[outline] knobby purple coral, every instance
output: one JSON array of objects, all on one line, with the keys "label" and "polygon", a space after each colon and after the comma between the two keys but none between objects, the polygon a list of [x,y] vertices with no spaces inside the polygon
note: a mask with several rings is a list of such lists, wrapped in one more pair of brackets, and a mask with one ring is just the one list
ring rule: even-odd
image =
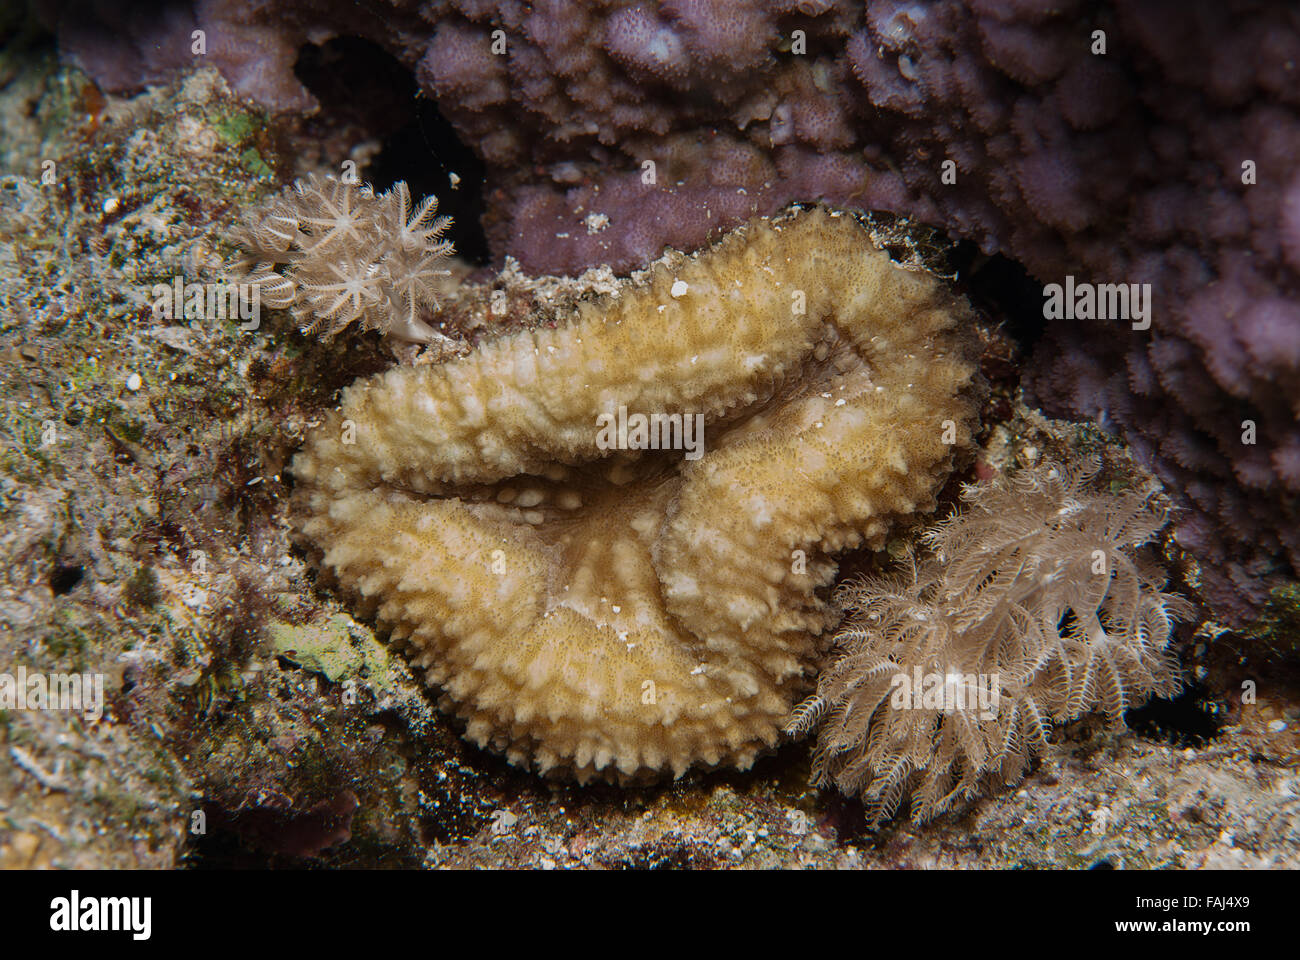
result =
[{"label": "knobby purple coral", "polygon": [[[64,50],[111,90],[130,88],[182,67],[191,29],[200,25],[213,40],[209,57],[236,89],[277,110],[299,110],[312,99],[293,72],[294,51],[321,36],[366,36],[415,69],[415,78],[486,168],[487,238],[496,256],[513,255],[527,272],[576,274],[599,264],[627,270],[659,255],[665,245],[691,250],[745,219],[803,200],[903,213],[1018,260],[1044,284],[1072,274],[1093,282],[1150,282],[1160,307],[1151,330],[1138,335],[1106,320],[1050,324],[1026,368],[1027,395],[1049,413],[1112,423],[1181,499],[1180,538],[1201,563],[1202,595],[1227,622],[1247,621],[1277,586],[1300,573],[1300,431],[1296,427],[1300,313],[1291,305],[1300,286],[1300,179],[1293,170],[1300,134],[1295,64],[1300,58],[1300,24],[1286,5],[1245,0],[1141,3],[849,0],[622,0],[605,4],[447,0],[391,5],[383,23],[353,2],[300,3],[211,0],[171,19],[132,15],[102,0],[49,0]],[[658,166],[653,183],[642,179],[646,161]],[[117,32],[97,28],[110,15]]]}]

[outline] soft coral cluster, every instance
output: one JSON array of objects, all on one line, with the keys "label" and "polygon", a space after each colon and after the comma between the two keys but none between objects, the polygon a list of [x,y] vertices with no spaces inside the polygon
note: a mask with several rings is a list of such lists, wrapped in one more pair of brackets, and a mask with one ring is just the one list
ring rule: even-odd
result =
[{"label": "soft coral cluster", "polygon": [[[910,576],[865,578],[840,588],[851,618],[836,639],[839,655],[820,676],[816,695],[799,709],[791,728],[804,731],[824,718],[814,758],[814,780],[862,795],[874,820],[887,818],[910,790],[913,820],[926,821],[990,783],[1019,781],[1032,758],[1046,747],[1049,724],[1102,709],[1115,727],[1123,728],[1123,712],[1154,694],[1172,695],[1180,686],[1178,666],[1168,649],[1174,620],[1189,615],[1185,600],[1163,591],[1163,568],[1138,551],[1166,522],[1166,512],[1135,491],[1112,496],[1088,489],[1096,465],[1044,465],[1005,481],[968,485],[962,495],[968,507],[931,529],[924,538],[931,553],[911,567]],[[920,690],[910,686],[917,675],[932,678],[932,701],[915,702]]]},{"label": "soft coral cluster", "polygon": [[261,300],[270,307],[289,308],[306,332],[320,332],[327,340],[355,321],[403,340],[427,342],[447,339],[424,321],[425,312],[436,307],[439,281],[448,272],[440,266],[453,249],[451,242],[440,239],[452,222],[447,217],[435,217],[437,199],[431,195],[412,208],[409,190],[404,181],[378,197],[370,188],[347,184],[335,178],[310,175],[258,210],[237,229],[235,239],[244,249],[245,280],[259,284]]}]

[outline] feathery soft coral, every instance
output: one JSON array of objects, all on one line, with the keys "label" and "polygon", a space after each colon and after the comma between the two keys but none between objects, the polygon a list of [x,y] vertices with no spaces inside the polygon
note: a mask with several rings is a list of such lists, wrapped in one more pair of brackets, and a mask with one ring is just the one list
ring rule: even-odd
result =
[{"label": "feathery soft coral", "polygon": [[453,251],[452,242],[440,239],[451,223],[450,217],[436,217],[437,199],[430,195],[412,209],[409,191],[404,181],[378,197],[369,186],[356,186],[313,173],[243,221],[235,236],[245,253],[239,264],[246,270],[245,280],[260,284],[261,301],[271,307],[288,308],[305,332],[320,332],[327,340],[354,322],[404,340],[419,342],[447,341],[424,320],[437,306],[438,282],[449,273],[440,265]]},{"label": "feathery soft coral", "polygon": [[[1168,649],[1174,621],[1190,615],[1190,604],[1163,590],[1164,570],[1137,551],[1166,523],[1166,512],[1138,493],[1109,494],[1088,489],[1096,465],[1047,465],[1018,474],[1010,481],[991,481],[965,487],[966,508],[933,527],[924,537],[931,554],[913,562],[906,576],[866,578],[840,588],[851,618],[835,639],[840,654],[820,676],[816,695],[798,709],[788,728],[803,732],[822,722],[814,759],[814,783],[835,783],[843,792],[861,794],[874,821],[887,819],[910,791],[913,819],[921,823],[976,793],[983,783],[1015,783],[1046,744],[1049,724],[1101,709],[1114,727],[1123,728],[1123,712],[1153,694],[1172,695],[1180,686],[1178,666]],[[927,700],[911,689],[917,676],[925,677]]]}]

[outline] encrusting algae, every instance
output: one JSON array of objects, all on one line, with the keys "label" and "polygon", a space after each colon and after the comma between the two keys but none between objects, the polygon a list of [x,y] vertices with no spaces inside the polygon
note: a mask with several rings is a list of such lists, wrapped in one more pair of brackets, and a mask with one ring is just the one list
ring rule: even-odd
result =
[{"label": "encrusting algae", "polygon": [[[504,752],[514,762],[585,779],[683,771],[696,763],[748,766],[760,751],[775,744],[836,615],[823,590],[837,575],[833,554],[860,545],[881,546],[895,517],[934,508],[936,492],[971,439],[978,390],[968,307],[929,275],[896,267],[856,219],[819,208],[746,225],[695,257],[667,256],[616,296],[582,303],[568,324],[495,339],[464,358],[437,365],[401,367],[353,384],[294,461],[305,533],[343,586],[361,596],[443,695],[439,706],[464,719],[469,739]],[[610,422],[657,416],[664,446],[679,446],[694,418],[703,417],[702,457],[680,449],[609,449]],[[634,427],[613,446],[651,447]]]}]

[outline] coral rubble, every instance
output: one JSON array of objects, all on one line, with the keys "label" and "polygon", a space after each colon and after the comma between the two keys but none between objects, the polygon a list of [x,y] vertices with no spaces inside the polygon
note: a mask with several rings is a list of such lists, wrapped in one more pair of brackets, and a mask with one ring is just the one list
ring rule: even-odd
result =
[{"label": "coral rubble", "polygon": [[[773,744],[835,612],[818,590],[834,580],[834,553],[863,543],[880,546],[893,518],[933,507],[935,493],[970,438],[977,390],[968,337],[969,310],[932,277],[895,266],[854,218],[816,209],[750,224],[696,257],[668,256],[616,296],[582,303],[571,323],[492,340],[467,357],[441,365],[402,367],[353,385],[293,463],[305,506],[302,529],[343,584],[368,600],[477,742],[504,750],[510,758],[579,777],[684,769],[696,762],[748,766],[760,749]],[[702,449],[668,450],[638,452],[636,415],[656,423],[703,424]]]}]

